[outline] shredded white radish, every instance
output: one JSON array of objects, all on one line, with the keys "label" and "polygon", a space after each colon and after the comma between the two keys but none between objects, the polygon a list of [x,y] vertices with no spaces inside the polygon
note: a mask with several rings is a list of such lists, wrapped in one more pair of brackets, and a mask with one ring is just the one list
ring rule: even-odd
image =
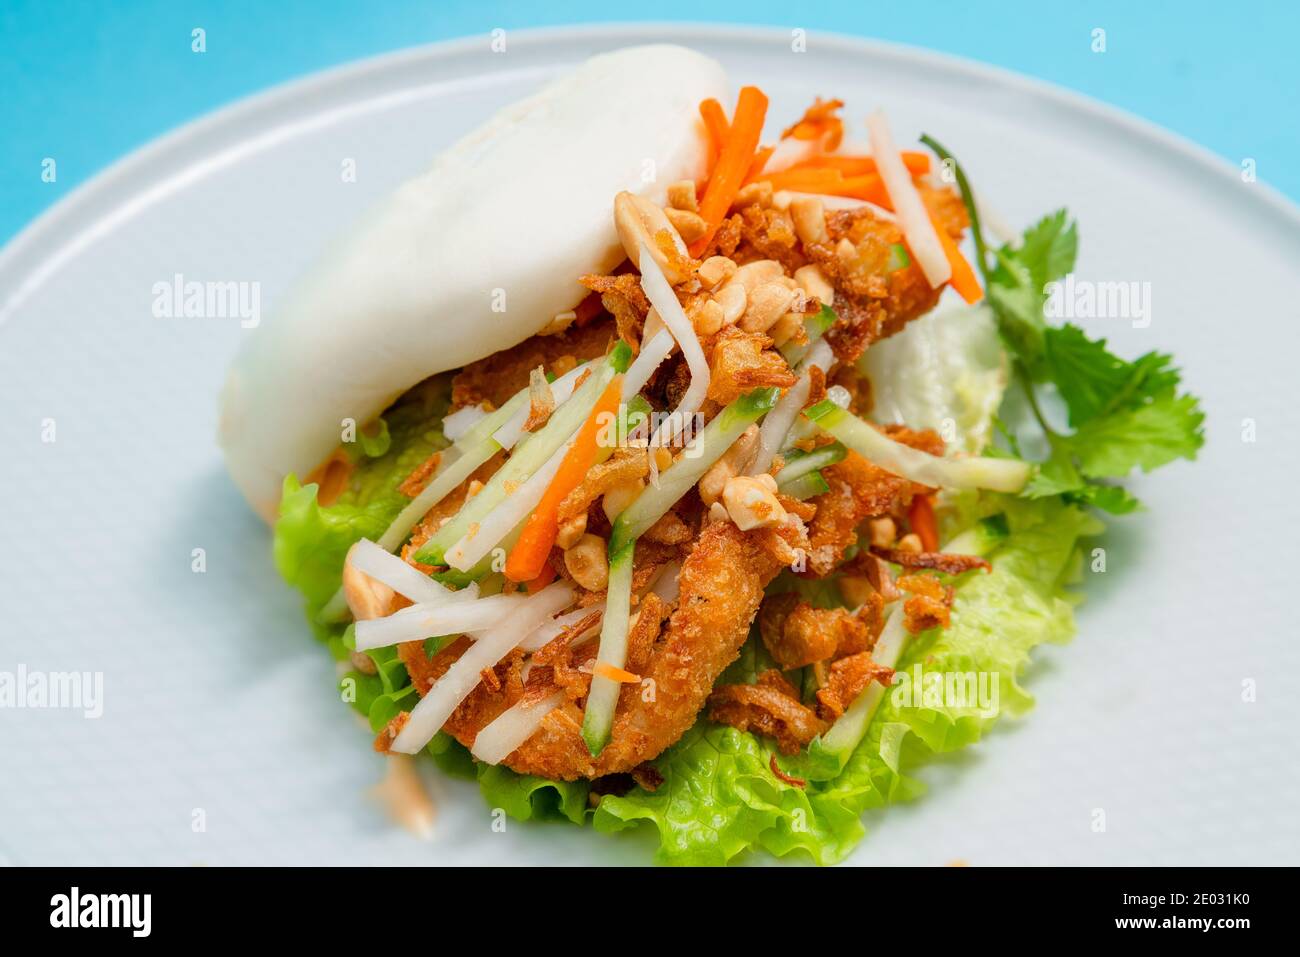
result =
[{"label": "shredded white radish", "polygon": [[535,594],[521,600],[508,619],[488,633],[481,635],[433,686],[411,712],[408,721],[392,743],[391,749],[403,753],[415,753],[423,749],[459,705],[480,682],[482,670],[494,666],[541,624],[571,604],[574,599],[573,589],[566,583],[556,582]]},{"label": "shredded white radish", "polygon": [[877,111],[868,117],[868,130],[878,171],[883,181],[909,248],[931,287],[937,289],[951,279],[951,268],[927,210],[895,144],[883,111]]},{"label": "shredded white radish", "polygon": [[539,650],[566,630],[594,613],[598,615],[597,622],[604,609],[587,607],[578,609],[555,618],[541,625],[522,642],[519,647],[523,650],[530,653]]},{"label": "shredded white radish", "polygon": [[442,428],[443,434],[449,441],[454,442],[461,438],[475,425],[490,414],[480,405],[472,405],[460,409],[448,415],[443,419]]},{"label": "shredded white radish", "polygon": [[413,602],[433,604],[449,600],[463,600],[476,597],[477,593],[457,592],[428,577],[395,555],[390,553],[371,540],[361,539],[352,546],[347,555],[346,562],[373,579],[386,585]]},{"label": "shredded white radish", "polygon": [[680,565],[675,562],[670,562],[661,569],[651,589],[660,599],[667,603],[671,603],[677,599],[679,592],[679,585]]},{"label": "shredded white radish", "polygon": [[671,352],[675,345],[672,333],[665,327],[643,341],[638,355],[625,374],[621,393],[623,402],[631,400],[645,385],[655,370]]},{"label": "shredded white radish", "polygon": [[362,651],[394,645],[402,642],[483,630],[493,627],[518,611],[526,599],[517,595],[496,595],[483,598],[454,602],[442,602],[436,605],[414,604],[386,617],[357,622],[355,630],[355,650]]},{"label": "shredded white radish", "polygon": [[851,395],[846,388],[840,385],[833,385],[827,391],[827,398],[833,403],[843,409],[848,409],[851,403],[852,399]]},{"label": "shredded white radish", "polygon": [[811,374],[814,367],[826,372],[834,361],[833,351],[825,339],[817,339],[800,366],[802,373],[796,384],[789,389],[773,409],[765,416],[760,430],[759,447],[748,469],[749,474],[758,475],[767,471],[779,450],[784,447],[785,441],[811,394]]},{"label": "shredded white radish", "polygon": [[482,762],[494,765],[501,762],[529,739],[539,728],[544,718],[567,700],[564,691],[558,691],[543,699],[535,701],[521,700],[477,733],[471,751],[472,755]]},{"label": "shredded white radish", "polygon": [[822,139],[802,140],[792,138],[778,141],[763,168],[764,174],[779,172],[810,158],[820,151]]},{"label": "shredded white radish", "polygon": [[[524,427],[529,415],[531,405],[525,402],[504,425],[493,434],[493,439],[504,449],[510,449],[525,434]],[[572,394],[580,377],[591,367],[591,362],[576,367],[550,384],[552,396],[557,407],[568,399]]]},{"label": "shredded white radish", "polygon": [[534,510],[557,472],[572,443],[570,439],[554,452],[548,460],[522,484],[507,494],[505,500],[479,522],[471,526],[469,531],[446,552],[445,559],[450,566],[462,571],[469,571]]},{"label": "shredded white radish", "polygon": [[671,443],[684,427],[686,418],[699,410],[706,396],[710,382],[710,369],[693,327],[670,284],[643,243],[641,261],[642,265],[641,286],[683,352],[691,375],[688,387],[677,406],[655,434],[652,445],[666,445]]}]

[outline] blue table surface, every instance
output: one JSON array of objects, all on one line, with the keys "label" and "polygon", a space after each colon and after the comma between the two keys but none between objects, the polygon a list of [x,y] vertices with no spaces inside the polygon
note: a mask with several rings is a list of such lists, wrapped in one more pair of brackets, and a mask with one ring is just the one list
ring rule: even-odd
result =
[{"label": "blue table surface", "polygon": [[[732,22],[838,32],[916,45],[998,65],[1074,89],[1153,121],[1237,163],[1253,158],[1260,179],[1300,200],[1300,167],[1291,161],[1300,149],[1300,61],[1294,47],[1300,12],[1295,0],[1258,0],[1250,4],[1153,0],[957,2],[953,0],[777,3],[761,0],[718,7],[668,0],[648,6],[564,0],[537,3],[448,0],[287,0],[275,4],[211,0],[2,0],[0,21],[0,241],[7,241],[46,208],[97,172],[163,132],[242,97],[305,74],[381,52],[493,30],[620,20]],[[206,31],[206,53],[191,51],[191,30]],[[1105,29],[1106,50],[1093,52],[1094,29]],[[56,161],[54,182],[42,176],[48,158]]]}]

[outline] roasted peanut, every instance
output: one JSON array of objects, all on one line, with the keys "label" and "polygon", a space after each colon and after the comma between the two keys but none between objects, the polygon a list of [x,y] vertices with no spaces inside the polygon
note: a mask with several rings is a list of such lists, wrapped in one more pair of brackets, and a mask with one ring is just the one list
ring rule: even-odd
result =
[{"label": "roasted peanut", "polygon": [[605,588],[608,582],[608,563],[605,540],[593,534],[584,534],[577,542],[564,551],[565,566],[575,581],[582,587],[590,591],[599,591]]},{"label": "roasted peanut", "polygon": [[556,539],[556,544],[562,549],[569,548],[579,540],[586,531],[587,523],[587,512],[582,512],[558,528]]},{"label": "roasted peanut", "polygon": [[794,292],[777,282],[769,282],[758,287],[750,293],[747,308],[739,323],[740,327],[747,332],[765,332],[790,309],[794,296]]},{"label": "roasted peanut", "polygon": [[722,309],[724,326],[736,323],[744,313],[748,304],[748,298],[744,285],[731,280],[712,296]]},{"label": "roasted peanut", "polygon": [[791,200],[789,207],[796,234],[804,244],[829,242],[829,234],[827,230],[823,204],[819,199],[808,197],[802,197]]},{"label": "roasted peanut", "polygon": [[872,546],[880,548],[890,547],[894,543],[897,534],[895,522],[887,516],[870,520],[868,524],[869,534],[869,540]]},{"label": "roasted peanut", "polygon": [[785,521],[787,513],[775,497],[776,487],[775,479],[769,473],[758,476],[735,476],[726,482],[721,498],[731,519],[741,531],[778,525]]},{"label": "roasted peanut", "polygon": [[760,431],[758,425],[751,425],[705,473],[698,483],[699,493],[702,501],[707,505],[713,505],[720,497],[728,480],[739,474],[748,463],[757,447]]},{"label": "roasted peanut", "polygon": [[794,272],[794,277],[799,286],[807,296],[815,298],[821,303],[829,305],[834,301],[834,290],[817,264],[810,264],[799,268]]},{"label": "roasted peanut", "polygon": [[712,256],[705,260],[697,271],[697,277],[704,287],[711,290],[735,275],[737,267],[734,261],[726,257],[720,256]]},{"label": "roasted peanut", "polygon": [[777,320],[768,331],[768,335],[772,338],[774,344],[779,347],[783,345],[796,336],[803,326],[803,314],[794,310],[786,313]]},{"label": "roasted peanut", "polygon": [[762,207],[770,206],[773,198],[773,188],[770,181],[761,181],[747,185],[738,191],[732,204],[732,208],[741,208],[756,204]]},{"label": "roasted peanut", "polygon": [[668,186],[667,195],[669,206],[675,209],[698,212],[698,204],[695,184],[690,180],[681,180]]},{"label": "roasted peanut", "polygon": [[698,213],[686,210],[669,208],[664,211],[667,218],[671,223],[685,242],[690,243],[703,236],[708,231],[708,224]]},{"label": "roasted peanut", "polygon": [[698,335],[706,336],[716,334],[725,323],[725,314],[721,305],[716,300],[708,300],[702,304],[692,317],[694,329]]},{"label": "roasted peanut", "polygon": [[740,283],[745,289],[747,293],[751,292],[760,285],[778,280],[784,275],[784,270],[779,262],[769,259],[752,261],[740,266],[730,283]]},{"label": "roasted peanut", "polygon": [[918,535],[914,533],[909,533],[901,538],[897,543],[897,547],[900,551],[915,554],[923,551],[922,543]]}]

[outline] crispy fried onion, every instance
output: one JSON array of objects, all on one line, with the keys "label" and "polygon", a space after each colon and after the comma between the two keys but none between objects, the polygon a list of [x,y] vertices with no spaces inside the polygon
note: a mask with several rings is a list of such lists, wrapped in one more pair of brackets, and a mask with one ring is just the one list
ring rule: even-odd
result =
[{"label": "crispy fried onion", "polygon": [[870,652],[863,651],[838,659],[832,663],[826,683],[817,691],[818,713],[823,720],[830,722],[841,716],[868,684],[874,680],[886,686],[892,683],[894,670],[873,661]]},{"label": "crispy fried onion", "polygon": [[561,527],[581,515],[585,515],[593,502],[616,486],[643,478],[649,471],[646,449],[632,448],[621,448],[616,450],[610,459],[591,468],[580,485],[567,495],[560,503],[558,514],[559,523]]},{"label": "crispy fried onion", "polygon": [[710,719],[717,723],[725,724],[743,731],[753,731],[773,738],[783,753],[796,754],[827,729],[827,724],[812,711],[801,703],[795,690],[779,671],[771,668],[758,676],[757,683],[750,685],[724,685],[717,687],[708,699]]},{"label": "crispy fried onion", "polygon": [[976,568],[991,572],[991,564],[980,556],[936,552],[909,552],[894,548],[871,547],[871,552],[886,561],[911,569],[931,569],[954,575],[958,575]]},{"label": "crispy fried onion", "polygon": [[552,388],[546,377],[543,367],[539,365],[530,371],[529,386],[530,400],[529,413],[522,427],[524,432],[532,432],[547,421],[557,405]]},{"label": "crispy fried onion", "polygon": [[765,646],[777,664],[785,671],[833,658],[869,650],[874,643],[874,609],[866,609],[866,614],[855,614],[841,608],[819,609],[794,594],[774,595],[764,601],[758,619],[760,634]]},{"label": "crispy fried onion", "polygon": [[767,348],[774,340],[760,333],[747,333],[735,326],[727,326],[715,338],[710,363],[710,384],[707,398],[724,405],[755,388],[775,386],[784,389],[794,385],[796,380],[784,358],[778,353]]},{"label": "crispy fried onion", "polygon": [[950,622],[950,611],[953,599],[953,589],[931,576],[919,574],[901,576],[896,583],[899,589],[911,596],[904,601],[904,624],[910,633],[915,634],[937,627],[946,628]]}]

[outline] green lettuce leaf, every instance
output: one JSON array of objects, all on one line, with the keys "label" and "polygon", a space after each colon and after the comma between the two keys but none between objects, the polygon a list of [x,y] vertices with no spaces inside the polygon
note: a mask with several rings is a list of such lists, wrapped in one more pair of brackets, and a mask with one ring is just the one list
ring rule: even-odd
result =
[{"label": "green lettuce leaf", "polygon": [[[1063,590],[1076,566],[1079,538],[1099,533],[1102,525],[1088,513],[1057,498],[1026,500],[992,495],[984,506],[1003,515],[1009,532],[990,556],[993,572],[968,574],[957,581],[951,627],[915,637],[905,652],[898,670],[922,677],[918,688],[933,687],[934,676],[986,675],[986,700],[935,699],[923,693],[907,697],[901,684],[886,695],[860,745],[838,759],[839,772],[827,780],[815,780],[817,749],[794,757],[775,755],[783,774],[807,780],[803,789],[785,782],[772,771],[774,752],[771,741],[703,720],[655,763],[665,782],[653,794],[638,788],[621,797],[605,795],[593,816],[598,831],[618,831],[647,821],[659,830],[661,863],[721,865],[750,849],[761,848],[779,856],[802,850],[819,864],[841,861],[866,833],[860,819],[863,810],[918,796],[922,786],[907,773],[929,756],[975,743],[999,717],[1023,715],[1033,701],[1018,681],[1036,644],[1067,641],[1073,630],[1073,598]],[[753,660],[740,671],[752,674],[760,663]]]}]

